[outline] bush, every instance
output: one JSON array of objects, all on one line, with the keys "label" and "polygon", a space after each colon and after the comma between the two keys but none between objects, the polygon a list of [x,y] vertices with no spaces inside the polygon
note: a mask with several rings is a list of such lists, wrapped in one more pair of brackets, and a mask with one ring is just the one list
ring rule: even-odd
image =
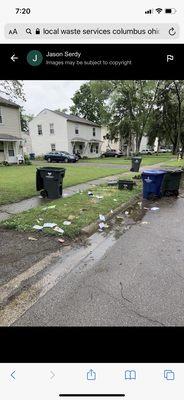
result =
[{"label": "bush", "polygon": [[25,165],[32,165],[31,161],[30,160],[28,155],[26,153],[24,156],[24,161]]},{"label": "bush", "polygon": [[44,160],[44,156],[37,156],[36,155],[35,160],[39,161],[43,161]]}]

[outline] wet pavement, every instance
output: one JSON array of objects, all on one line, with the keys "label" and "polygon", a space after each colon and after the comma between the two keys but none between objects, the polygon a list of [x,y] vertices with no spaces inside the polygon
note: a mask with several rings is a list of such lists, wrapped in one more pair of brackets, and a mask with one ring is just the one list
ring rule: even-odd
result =
[{"label": "wet pavement", "polygon": [[[87,245],[76,245],[58,256],[49,267],[45,267],[38,279],[33,280],[26,290],[20,291],[15,299],[7,303],[5,307],[0,314],[1,325],[32,326],[152,326],[184,325],[184,267],[183,263],[184,255],[184,198],[182,193],[177,199],[172,197],[162,199],[157,202],[139,201],[134,209],[129,209],[128,215],[121,213],[109,223],[110,227],[104,233],[96,232],[89,240]],[[150,210],[152,206],[160,208],[154,211]]]}]

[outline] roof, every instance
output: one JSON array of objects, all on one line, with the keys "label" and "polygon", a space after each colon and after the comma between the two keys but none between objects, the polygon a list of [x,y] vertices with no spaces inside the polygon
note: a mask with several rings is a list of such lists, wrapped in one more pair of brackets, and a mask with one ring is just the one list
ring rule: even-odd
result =
[{"label": "roof", "polygon": [[100,127],[100,125],[93,122],[87,119],[79,117],[75,115],[72,114],[70,115],[62,112],[50,110],[48,110],[54,112],[54,113],[63,117],[67,119],[68,121],[80,123],[93,126]]},{"label": "roof", "polygon": [[19,105],[9,100],[3,99],[5,98],[0,97],[0,105],[9,106],[10,107],[17,108],[21,107]]},{"label": "roof", "polygon": [[0,141],[19,141],[23,139],[10,135],[0,134]]}]

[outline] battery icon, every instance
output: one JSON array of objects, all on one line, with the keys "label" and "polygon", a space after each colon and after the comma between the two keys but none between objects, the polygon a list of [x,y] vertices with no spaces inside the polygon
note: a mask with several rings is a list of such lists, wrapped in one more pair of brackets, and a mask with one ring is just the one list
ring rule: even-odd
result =
[{"label": "battery icon", "polygon": [[175,14],[177,10],[174,8],[166,8],[165,11],[166,14]]}]

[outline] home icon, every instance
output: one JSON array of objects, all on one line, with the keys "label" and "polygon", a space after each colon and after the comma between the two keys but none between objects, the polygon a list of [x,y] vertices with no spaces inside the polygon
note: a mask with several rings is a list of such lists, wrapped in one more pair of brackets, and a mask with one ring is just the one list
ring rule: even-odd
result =
[{"label": "home icon", "polygon": [[87,372],[87,380],[93,381],[96,380],[96,372],[91,369]]}]

